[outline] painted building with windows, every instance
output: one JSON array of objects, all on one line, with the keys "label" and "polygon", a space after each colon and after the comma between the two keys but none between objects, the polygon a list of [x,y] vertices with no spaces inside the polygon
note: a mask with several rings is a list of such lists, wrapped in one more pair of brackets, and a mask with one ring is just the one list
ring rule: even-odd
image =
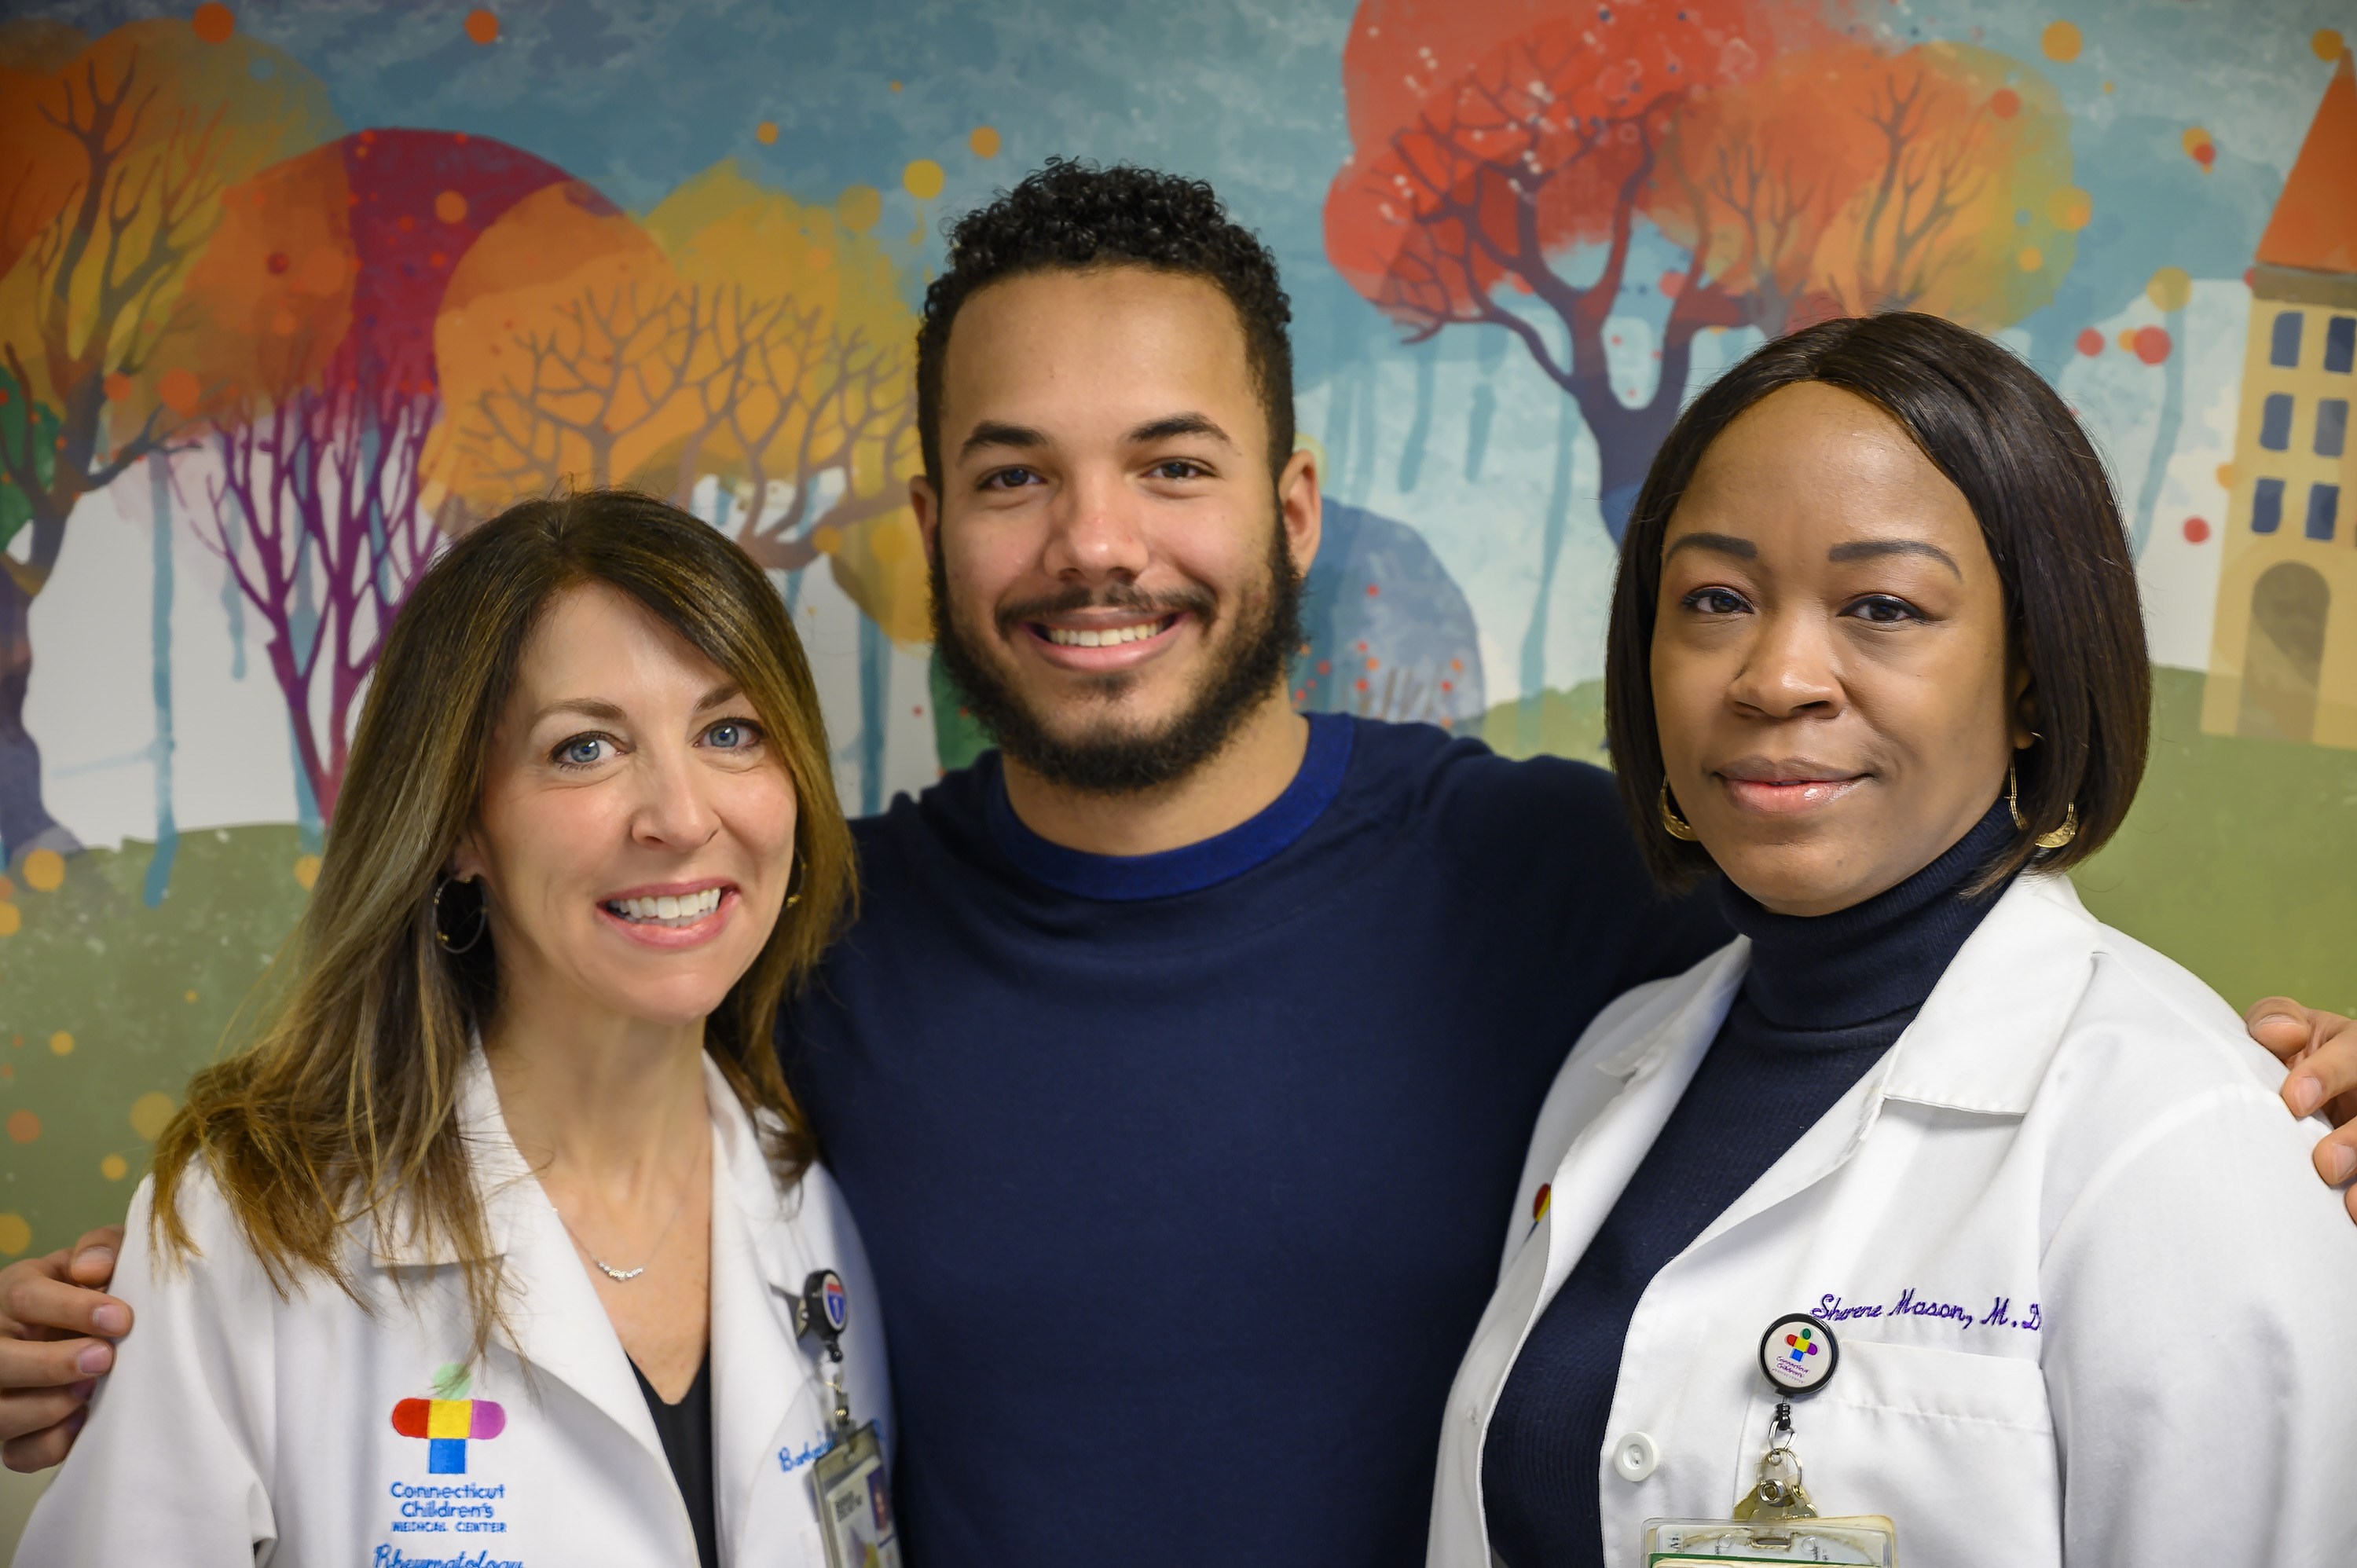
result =
[{"label": "painted building with windows", "polygon": [[2357,749],[2357,449],[2351,445],[2351,409],[2357,397],[2357,78],[2344,51],[2258,249],[2251,278],[2252,309],[2202,727],[2209,732]]}]

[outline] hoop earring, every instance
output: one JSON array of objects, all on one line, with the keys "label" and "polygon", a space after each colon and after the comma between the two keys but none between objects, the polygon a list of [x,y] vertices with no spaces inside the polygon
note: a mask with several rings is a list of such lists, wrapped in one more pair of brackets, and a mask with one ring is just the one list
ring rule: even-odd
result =
[{"label": "hoop earring", "polygon": [[444,927],[441,916],[443,895],[456,879],[445,875],[437,881],[431,900],[431,918],[437,941],[450,956],[459,956],[470,951],[479,943],[488,928],[488,901],[478,900],[474,926],[462,941],[456,941]]},{"label": "hoop earring", "polygon": [[1679,816],[1671,802],[1668,782],[1665,776],[1662,781],[1659,798],[1659,811],[1663,827],[1674,838],[1689,843],[1697,842],[1697,835],[1688,823]]},{"label": "hoop earring", "polygon": [[[2066,819],[2059,828],[2037,836],[2033,842],[2040,849],[2051,851],[2064,847],[2073,840],[2078,830],[2074,802],[2066,806]],[[2018,803],[2018,787],[2015,767],[2009,764],[2007,798],[2010,816],[2017,830],[2025,830],[2029,825],[2019,811]]]}]

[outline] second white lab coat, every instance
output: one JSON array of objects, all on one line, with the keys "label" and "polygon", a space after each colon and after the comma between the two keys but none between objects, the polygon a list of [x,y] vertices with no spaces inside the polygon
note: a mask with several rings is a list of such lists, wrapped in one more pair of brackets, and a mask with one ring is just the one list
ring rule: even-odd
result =
[{"label": "second white lab coat", "polygon": [[[314,1277],[283,1299],[273,1290],[205,1170],[191,1170],[181,1210],[202,1255],[177,1273],[157,1270],[147,1242],[150,1187],[135,1200],[114,1288],[136,1314],[79,1442],[34,1513],[16,1562],[23,1565],[152,1563],[409,1568],[608,1563],[694,1564],[692,1527],[633,1371],[556,1212],[509,1140],[488,1070],[477,1054],[460,1104],[494,1242],[501,1251],[514,1344],[496,1342],[461,1390],[454,1380],[469,1345],[469,1316],[452,1259],[422,1252],[357,1260],[358,1303]],[[722,1563],[817,1566],[825,1563],[809,1471],[832,1425],[817,1337],[797,1342],[792,1305],[812,1271],[832,1267],[846,1283],[851,1318],[842,1341],[855,1419],[886,1421],[889,1408],[879,1315],[864,1252],[833,1180],[813,1165],[791,1191],[780,1191],[746,1112],[707,1058],[705,1078],[714,1134],[710,1302],[716,1520]],[[471,1429],[454,1449],[395,1430],[401,1405],[439,1394],[441,1427]],[[406,1300],[393,1287],[395,1267],[418,1280]]]},{"label": "second white lab coat", "polygon": [[[1794,1402],[1795,1451],[1819,1513],[1890,1515],[1905,1568],[2179,1563],[2357,1564],[2357,1230],[2308,1163],[2321,1122],[2296,1122],[2276,1097],[2283,1073],[2217,996],[2181,968],[2089,917],[2065,878],[2020,877],[1966,941],[1913,1022],[1875,1068],[1644,1288],[1627,1330],[1605,1442],[1586,1481],[1599,1487],[1605,1562],[1635,1565],[1647,1518],[1724,1518],[1754,1484],[1776,1402],[1758,1364],[1763,1331],[1783,1313],[1813,1312],[1835,1328],[1841,1361],[1829,1385]],[[1435,1568],[1489,1568],[1480,1457],[1491,1414],[1526,1337],[1609,1214],[1710,1047],[1747,968],[1749,944],[1740,939],[1684,975],[1632,991],[1598,1017],[1561,1071],[1538,1122],[1498,1287],[1457,1377],[1446,1414],[1428,1553]]]}]

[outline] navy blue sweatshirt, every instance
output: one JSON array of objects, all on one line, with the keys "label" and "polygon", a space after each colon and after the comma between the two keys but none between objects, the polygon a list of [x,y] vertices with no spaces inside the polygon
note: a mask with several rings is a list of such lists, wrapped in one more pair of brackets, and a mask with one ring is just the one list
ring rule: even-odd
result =
[{"label": "navy blue sweatshirt", "polygon": [[1754,943],[1749,971],[1717,1037],[1663,1128],[1590,1244],[1525,1340],[1493,1412],[1482,1454],[1482,1494],[1491,1545],[1508,1568],[1577,1568],[1606,1562],[1598,1497],[1602,1450],[1628,1326],[1643,1289],[1856,1084],[1898,1038],[1997,895],[1961,896],[2006,843],[2012,830],[2002,802],[1944,854],[1907,881],[1850,909],[1815,918],[1775,915],[1722,879],[1718,897],[1728,920]]},{"label": "navy blue sweatshirt", "polygon": [[1434,728],[1315,716],[1307,757],[1286,795],[1231,833],[1165,854],[1123,859],[1081,854],[1039,840],[1009,811],[996,754],[857,827],[865,907],[789,1024],[784,1059],[870,1252],[896,1385],[899,1509],[911,1568],[967,1564],[1407,1565],[1421,1563],[1445,1395],[1495,1280],[1497,1245],[1540,1102],[1570,1046],[1600,1005],[1634,983],[1683,970],[1727,938],[1711,901],[1663,902],[1648,884],[1605,773],[1557,758],[1512,763]]}]

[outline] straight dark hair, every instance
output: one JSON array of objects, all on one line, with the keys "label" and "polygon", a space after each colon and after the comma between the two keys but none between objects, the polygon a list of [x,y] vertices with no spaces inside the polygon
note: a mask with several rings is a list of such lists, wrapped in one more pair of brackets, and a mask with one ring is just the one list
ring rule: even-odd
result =
[{"label": "straight dark hair", "polygon": [[[1720,377],[1683,413],[1655,456],[1630,521],[1618,570],[1607,644],[1606,729],[1620,796],[1644,856],[1659,881],[1673,888],[1689,886],[1714,866],[1703,846],[1672,837],[1658,811],[1664,776],[1650,662],[1667,528],[1706,450],[1740,415],[1778,389],[1807,381],[1834,386],[1875,405],[1898,424],[1969,503],[2001,581],[2009,656],[2027,671],[2040,742],[2016,756],[2021,825],[1976,886],[1994,886],[2031,864],[2058,872],[2088,859],[2114,835],[2129,811],[2147,757],[2151,674],[2132,557],[2105,469],[2081,424],[2048,382],[2018,357],[1975,332],[1928,314],[1891,313],[1824,322],[1766,344]],[[2061,849],[2041,851],[2035,842],[2076,811],[2077,833]]]}]

